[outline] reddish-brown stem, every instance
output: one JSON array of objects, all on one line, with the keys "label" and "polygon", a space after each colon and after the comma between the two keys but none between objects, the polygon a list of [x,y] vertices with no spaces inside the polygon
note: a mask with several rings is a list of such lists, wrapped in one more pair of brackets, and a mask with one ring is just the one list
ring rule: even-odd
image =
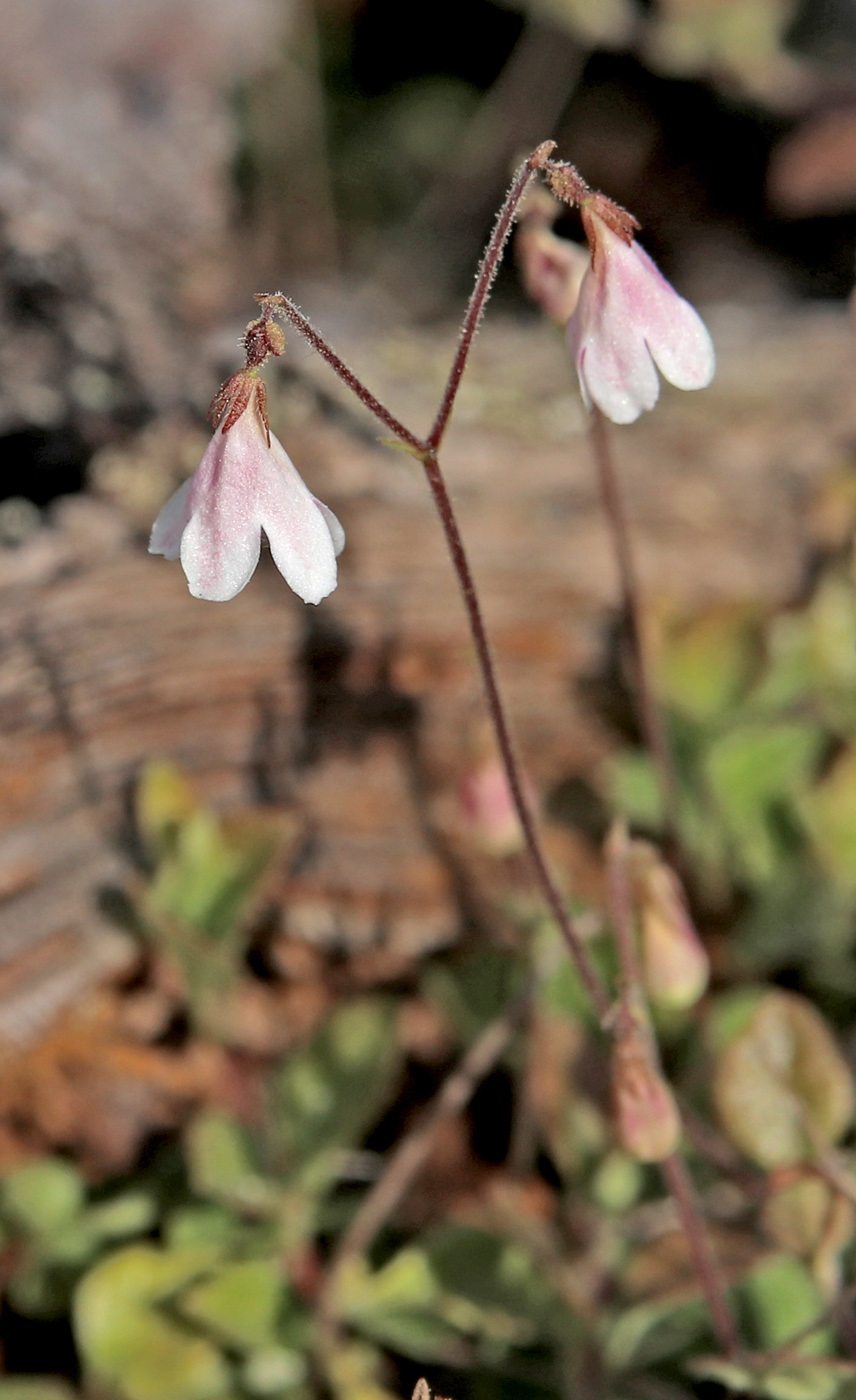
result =
[{"label": "reddish-brown stem", "polygon": [[[704,1295],[719,1344],[728,1356],[735,1357],[741,1351],[738,1335],[721,1274],[691,1178],[681,1152],[677,1151],[660,1164],[667,1187],[674,1201]],[[607,842],[607,859],[610,897],[621,970],[622,1001],[614,1023],[614,1032],[617,1040],[631,1028],[640,1012],[644,1016],[644,991],[641,978],[634,928],[627,831],[623,823],[615,822]],[[659,1050],[651,1033],[651,1054],[655,1061],[659,1061]]]},{"label": "reddish-brown stem", "polygon": [[510,234],[520,202],[535,171],[543,167],[556,143],[550,141],[541,144],[527,159],[517,172],[496,220],[478,270],[475,283],[461,328],[456,351],[436,417],[426,442],[427,447],[436,453],[448,424],[470,351],[501,261],[504,248]]},{"label": "reddish-brown stem", "polygon": [[616,821],[609,834],[606,845],[606,856],[610,903],[614,922],[619,961],[622,989],[624,995],[632,998],[642,995],[642,980],[634,929],[633,907],[628,866],[629,861],[627,826],[621,821]]},{"label": "reddish-brown stem", "polygon": [[697,1275],[705,1297],[718,1342],[724,1353],[732,1359],[741,1358],[742,1350],[721,1270],[714,1253],[695,1189],[682,1154],[677,1152],[660,1164],[662,1173],[675,1204]]},{"label": "reddish-brown stem", "polygon": [[427,445],[407,429],[366,386],[318,332],[306,316],[282,293],[256,294],[256,299],[264,308],[271,307],[279,311],[332,368],[338,376],[365,406],[398,438],[418,456],[422,455]]},{"label": "reddish-brown stem", "polygon": [[589,956],[582,938],[549,871],[538,834],[535,819],[530,809],[519,764],[498,683],[490,646],[473,577],[453,508],[435,453],[426,453],[423,459],[424,468],[440,517],[465,604],[485,690],[487,702],[514,804],[540,888],[563,936],[581,979],[600,1018],[606,1018],[612,1002],[603,982]]},{"label": "reddish-brown stem", "polygon": [[489,1023],[468,1049],[457,1067],[448,1075],[434,1099],[416,1125],[400,1141],[381,1175],[366,1196],[338,1244],[332,1262],[334,1269],[346,1258],[367,1253],[383,1224],[400,1203],[410,1185],[427,1160],[438,1129],[445,1120],[461,1112],[466,1106],[478,1085],[496,1064],[510,1041],[530,998],[532,988],[526,988],[499,1016]]},{"label": "reddish-brown stem", "polygon": [[498,218],[478,274],[440,410],[429,438],[421,441],[375,397],[290,300],[281,293],[256,295],[263,308],[275,307],[318,352],[366,407],[421,460],[439,513],[464,601],[497,741],[515,807],[539,887],[555,919],[597,1013],[604,1020],[612,1001],[550,872],[541,846],[536,823],[526,796],[522,772],[513,744],[475,584],[454,512],[435,451],[449,418],[471,344],[485,305],[515,213],[531,175],[546,161],[555,143],[546,141],[529,157],[516,176]]},{"label": "reddish-brown stem", "polygon": [[619,574],[623,608],[630,624],[633,681],[641,725],[648,749],[657,771],[662,794],[667,834],[676,845],[679,840],[679,796],[672,755],[651,677],[643,595],[635,562],[633,547],[617,471],[611,447],[606,419],[595,405],[589,420],[590,438],[597,469],[601,497],[611,534]]}]

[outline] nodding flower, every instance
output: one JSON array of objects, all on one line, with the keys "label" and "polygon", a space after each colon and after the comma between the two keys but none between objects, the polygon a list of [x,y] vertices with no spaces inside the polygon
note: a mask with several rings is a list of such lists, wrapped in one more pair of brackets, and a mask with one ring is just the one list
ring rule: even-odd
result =
[{"label": "nodding flower", "polygon": [[[688,391],[709,385],[715,371],[715,355],[710,335],[696,310],[675,291],[634,237],[635,220],[603,197],[596,196],[599,212],[583,204],[581,212],[591,251],[591,263],[583,278],[576,306],[568,322],[567,332],[584,399],[589,407],[596,405],[612,422],[629,424],[656,404],[659,394],[658,369],[671,384]],[[623,218],[609,218],[612,209]]]},{"label": "nodding flower", "polygon": [[275,563],[288,584],[305,603],[318,603],[335,589],[337,581],[337,557],[345,543],[344,530],[334,514],[311,494],[278,439],[268,430],[264,386],[253,366],[231,376],[211,405],[217,428],[195,474],[165,503],[152,528],[149,551],[173,559],[180,558],[192,595],[202,599],[225,602],[245,588],[257,565],[264,531]]}]

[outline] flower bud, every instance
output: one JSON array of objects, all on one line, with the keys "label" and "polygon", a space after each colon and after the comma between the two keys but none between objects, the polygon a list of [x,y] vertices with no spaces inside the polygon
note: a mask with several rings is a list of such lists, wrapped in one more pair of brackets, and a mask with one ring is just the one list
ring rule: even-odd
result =
[{"label": "flower bud", "polygon": [[516,250],[526,292],[539,306],[544,313],[562,327],[566,325],[576,306],[583,277],[589,265],[589,257],[585,250],[576,243],[558,237],[545,227],[534,222],[522,225],[517,237]]},{"label": "flower bud", "polygon": [[658,1162],[666,1159],[678,1148],[681,1132],[680,1116],[671,1089],[657,1067],[647,1031],[637,1025],[621,1036],[614,1045],[612,1060],[612,1093],[616,1130],[621,1145],[630,1156],[641,1162]]},{"label": "flower bud", "polygon": [[505,770],[498,756],[492,754],[465,775],[459,786],[458,795],[461,827],[480,850],[486,854],[498,858],[512,856],[524,848],[524,836],[513,800]]},{"label": "flower bud", "polygon": [[654,848],[643,842],[635,842],[634,847],[637,893],[641,917],[641,937],[643,972],[646,989],[652,1004],[667,1010],[684,1010],[695,1004],[705,991],[709,978],[709,960],[690,917],[682,887],[673,870],[661,860]]}]

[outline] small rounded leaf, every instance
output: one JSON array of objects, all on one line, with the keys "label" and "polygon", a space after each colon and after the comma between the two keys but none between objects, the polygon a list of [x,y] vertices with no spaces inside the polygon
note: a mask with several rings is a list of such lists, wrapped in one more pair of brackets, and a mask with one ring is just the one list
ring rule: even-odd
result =
[{"label": "small rounded leaf", "polygon": [[713,1092],[721,1122],[732,1141],[763,1169],[772,1170],[813,1160],[819,1152],[835,1144],[854,1118],[854,1087],[851,1073],[825,1021],[810,1003],[795,995],[776,991],[764,996],[743,1031],[719,1055],[714,1069]]}]

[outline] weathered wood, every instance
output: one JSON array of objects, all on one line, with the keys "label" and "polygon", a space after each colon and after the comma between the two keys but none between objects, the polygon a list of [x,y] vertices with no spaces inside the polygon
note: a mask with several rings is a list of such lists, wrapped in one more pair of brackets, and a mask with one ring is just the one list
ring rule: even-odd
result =
[{"label": "weathered wood", "polygon": [[[451,792],[471,759],[482,703],[462,609],[418,465],[314,409],[306,383],[338,396],[323,370],[297,352],[304,388],[286,385],[276,400],[275,423],[315,492],[338,512],[349,534],[337,592],[316,610],[302,607],[266,559],[246,591],[226,606],[190,599],[179,566],[148,557],[121,508],[86,498],[60,503],[51,526],[0,558],[0,1037],[25,1037],[122,952],[94,911],[98,886],[127,879],[127,795],[141,761],[163,753],[188,767],[207,796],[226,807],[261,798],[298,805],[311,831],[301,868],[284,887],[286,918],[295,936],[382,950],[388,966],[455,937],[461,917],[455,871],[430,833],[433,799]],[[444,460],[480,585],[519,745],[539,793],[573,772],[593,772],[606,738],[575,692],[574,680],[596,662],[616,582],[563,347],[548,331],[498,322],[479,341]],[[752,313],[720,315],[721,367],[715,386],[703,395],[666,394],[657,412],[615,438],[649,589],[695,600],[722,595],[782,600],[794,592],[804,564],[806,493],[850,447],[856,425],[852,334],[843,314],[819,311]],[[363,338],[345,328],[343,349],[418,429],[428,420],[449,337]]]}]

